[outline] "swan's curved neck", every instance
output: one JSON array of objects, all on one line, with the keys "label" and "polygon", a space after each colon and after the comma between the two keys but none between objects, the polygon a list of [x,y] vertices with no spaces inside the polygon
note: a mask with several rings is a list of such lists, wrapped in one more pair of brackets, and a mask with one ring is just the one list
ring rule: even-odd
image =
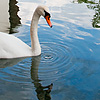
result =
[{"label": "swan's curved neck", "polygon": [[39,41],[37,32],[38,28],[38,23],[40,16],[37,12],[38,11],[35,11],[33,17],[32,18],[30,30],[31,40],[32,53],[35,53],[32,55],[36,55],[36,56],[41,54],[41,49]]}]

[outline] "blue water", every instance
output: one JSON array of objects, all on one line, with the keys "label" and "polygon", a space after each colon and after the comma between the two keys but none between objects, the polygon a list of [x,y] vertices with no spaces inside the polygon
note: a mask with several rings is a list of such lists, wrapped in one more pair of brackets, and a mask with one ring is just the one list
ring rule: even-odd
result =
[{"label": "blue water", "polygon": [[[51,100],[65,100],[100,100],[100,77],[99,79],[100,73],[100,31],[99,27],[100,23],[100,17],[98,9],[99,9],[99,1],[94,1],[94,3],[90,2],[76,1],[54,0],[49,1],[41,0],[36,1],[28,0],[18,0],[17,6],[19,7],[18,15],[21,19],[21,25],[16,27],[17,33],[13,34],[22,40],[29,45],[31,45],[30,36],[30,27],[31,19],[33,12],[37,5],[43,4],[48,6],[50,10],[51,14],[51,21],[53,25],[53,28],[49,28],[49,27],[46,23],[44,18],[41,16],[38,27],[38,32],[40,44],[41,44],[42,52],[41,56],[35,57],[15,59],[5,60],[0,60],[0,100]],[[53,87],[50,93],[45,94],[47,89],[42,88],[51,84],[53,82]],[[47,96],[50,99],[43,99]]]}]

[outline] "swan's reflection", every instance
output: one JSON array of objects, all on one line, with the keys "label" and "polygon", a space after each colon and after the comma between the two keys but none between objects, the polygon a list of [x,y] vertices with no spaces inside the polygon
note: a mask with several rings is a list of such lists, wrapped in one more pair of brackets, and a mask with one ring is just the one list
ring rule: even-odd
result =
[{"label": "swan's reflection", "polygon": [[[41,56],[37,56],[39,57],[33,57],[32,59],[31,72],[31,78],[33,81],[34,87],[35,85],[36,90],[35,90],[37,94],[37,98],[40,100],[51,100],[51,98],[50,94],[53,84],[51,83],[50,85],[46,86],[42,86],[42,84],[40,82],[38,75],[38,67],[40,62]],[[46,89],[46,90],[45,91],[45,89]]]},{"label": "swan's reflection", "polygon": [[[30,71],[31,77],[32,81],[33,80],[32,84],[33,82],[35,88],[36,88],[35,92],[36,90],[38,100],[50,100],[51,98],[50,93],[53,86],[53,84],[51,84],[47,86],[42,86],[42,84],[40,82],[38,74],[38,68],[40,63],[41,57],[42,56],[37,56],[39,57],[32,57],[29,61],[31,60],[31,67],[30,65],[31,69]],[[0,59],[0,67],[1,69],[4,68],[8,67],[13,67],[11,68],[12,70],[14,65],[18,65],[16,64],[22,61],[26,62],[25,61],[27,60],[24,60],[28,58],[17,58],[15,59],[5,59],[7,60],[3,59]],[[14,73],[16,73],[15,71]],[[11,75],[13,75],[12,73]]]},{"label": "swan's reflection", "polygon": [[15,65],[19,62],[25,59],[24,56],[23,58],[19,58],[9,59],[0,59],[0,68],[5,68],[9,66],[10,67]]}]

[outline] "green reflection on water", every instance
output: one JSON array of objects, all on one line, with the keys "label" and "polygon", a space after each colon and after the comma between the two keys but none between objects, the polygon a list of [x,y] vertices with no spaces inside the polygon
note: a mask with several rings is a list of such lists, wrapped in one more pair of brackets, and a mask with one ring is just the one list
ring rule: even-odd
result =
[{"label": "green reflection on water", "polygon": [[[94,13],[92,21],[92,26],[95,28],[100,28],[100,0],[98,2],[95,0],[90,0],[92,1],[88,0],[77,0],[78,3],[87,3],[87,7],[90,9],[94,10],[95,11],[95,15]],[[75,3],[75,1],[72,2]]]}]

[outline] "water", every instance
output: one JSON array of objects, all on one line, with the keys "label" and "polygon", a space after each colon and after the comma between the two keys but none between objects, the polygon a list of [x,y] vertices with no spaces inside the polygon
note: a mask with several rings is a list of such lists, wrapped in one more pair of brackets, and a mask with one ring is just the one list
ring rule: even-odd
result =
[{"label": "water", "polygon": [[[0,60],[0,100],[45,100],[42,98],[47,98],[53,100],[100,100],[100,77],[99,79],[100,73],[100,32],[100,6],[99,1],[80,1],[52,0],[48,1],[44,0],[40,1],[32,0],[18,0],[18,2],[10,3],[10,7],[6,9],[12,11],[11,6],[17,7],[16,13],[7,12],[5,18],[8,19],[6,23],[9,24],[2,23],[2,17],[0,17],[1,21],[0,22],[1,26],[9,25],[0,29],[0,31],[7,33],[12,33],[19,38],[29,45],[31,45],[30,36],[29,32],[30,28],[31,19],[34,10],[37,6],[41,4],[48,5],[51,13],[51,20],[54,28],[49,28],[42,16],[39,22],[38,29],[39,38],[42,50],[41,56],[35,57],[15,59],[5,60]],[[53,88],[50,93],[47,93],[48,88],[43,87],[49,85],[53,82]],[[14,17],[18,21],[14,21]]]}]

